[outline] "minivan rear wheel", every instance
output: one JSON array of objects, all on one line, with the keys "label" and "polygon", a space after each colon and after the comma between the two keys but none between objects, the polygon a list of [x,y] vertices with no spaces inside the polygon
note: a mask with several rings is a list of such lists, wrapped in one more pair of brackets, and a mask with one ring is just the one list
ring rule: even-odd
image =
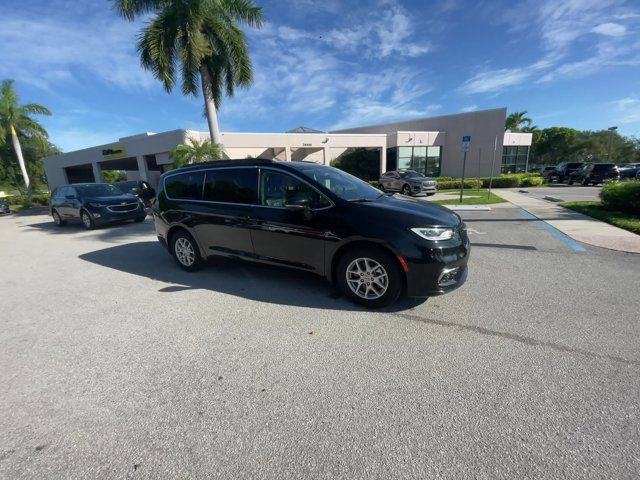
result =
[{"label": "minivan rear wheel", "polygon": [[180,231],[172,236],[172,246],[171,251],[178,265],[183,269],[187,271],[195,271],[201,268],[203,264],[203,261],[199,253],[198,247],[195,241],[191,235],[184,231]]},{"label": "minivan rear wheel", "polygon": [[342,291],[355,303],[371,308],[380,308],[393,304],[398,298],[402,290],[402,276],[399,266],[392,256],[381,248],[365,246],[366,247],[355,248],[345,253],[339,260],[337,270],[337,281]]}]

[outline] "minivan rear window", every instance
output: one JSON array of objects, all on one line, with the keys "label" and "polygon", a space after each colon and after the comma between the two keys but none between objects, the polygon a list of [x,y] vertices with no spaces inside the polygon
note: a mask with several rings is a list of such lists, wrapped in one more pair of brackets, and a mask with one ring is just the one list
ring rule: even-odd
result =
[{"label": "minivan rear window", "polygon": [[202,195],[202,188],[205,175],[203,171],[197,171],[195,172],[187,172],[173,175],[165,179],[165,190],[167,197],[175,199],[196,200],[200,200]]},{"label": "minivan rear window", "polygon": [[232,168],[228,169],[207,170],[206,175],[203,199],[209,201],[246,204],[257,204],[258,200],[258,172],[256,168]]}]

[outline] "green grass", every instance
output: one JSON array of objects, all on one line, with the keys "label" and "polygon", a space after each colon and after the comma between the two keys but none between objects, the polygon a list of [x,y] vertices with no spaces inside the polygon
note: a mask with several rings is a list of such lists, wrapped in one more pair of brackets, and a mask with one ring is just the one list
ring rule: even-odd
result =
[{"label": "green grass", "polygon": [[610,224],[640,235],[640,216],[624,212],[608,210],[604,208],[600,202],[594,201],[584,201],[580,202],[565,202],[560,204],[561,206],[592,217]]},{"label": "green grass", "polygon": [[492,192],[490,196],[488,196],[488,189],[465,189],[462,203],[459,200],[459,190],[439,190],[438,193],[454,193],[458,195],[450,199],[434,201],[434,203],[437,203],[441,205],[481,205],[490,204],[505,203],[506,201]]}]

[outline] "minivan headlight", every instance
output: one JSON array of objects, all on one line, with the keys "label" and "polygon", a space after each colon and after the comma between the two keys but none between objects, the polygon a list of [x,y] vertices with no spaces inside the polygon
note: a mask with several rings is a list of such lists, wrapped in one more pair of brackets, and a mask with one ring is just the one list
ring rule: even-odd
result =
[{"label": "minivan headlight", "polygon": [[440,241],[447,240],[451,239],[454,235],[454,231],[452,228],[440,227],[418,227],[416,228],[411,228],[411,232],[412,231],[421,237],[427,240],[434,241]]}]

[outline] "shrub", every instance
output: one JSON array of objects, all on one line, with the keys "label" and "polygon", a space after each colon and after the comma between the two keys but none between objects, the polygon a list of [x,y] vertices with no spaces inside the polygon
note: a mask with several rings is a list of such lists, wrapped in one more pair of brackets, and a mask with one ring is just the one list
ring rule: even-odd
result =
[{"label": "shrub", "polygon": [[379,181],[372,181],[374,180],[367,182],[372,186],[376,188],[380,188],[380,186]]},{"label": "shrub", "polygon": [[[502,176],[494,178],[492,182],[492,188],[514,188],[520,186],[520,179],[514,176],[508,176],[504,175],[506,176]],[[486,183],[487,187],[489,186],[488,180]]]},{"label": "shrub", "polygon": [[621,211],[636,214],[640,214],[640,181],[636,180],[622,182],[609,182],[604,185],[600,193],[603,204],[607,209]]},{"label": "shrub", "polygon": [[19,205],[28,208],[34,206],[48,206],[49,202],[50,194],[35,194],[31,196],[31,202],[26,195],[16,195],[7,197],[9,204],[14,205]]},{"label": "shrub", "polygon": [[[462,183],[461,179],[452,180],[448,180],[442,181],[439,178],[437,183],[438,189],[444,190],[449,189],[460,189]],[[481,180],[477,179],[465,179],[464,184],[464,188],[475,189],[481,188],[482,184]]]},{"label": "shrub", "polygon": [[528,176],[524,178],[523,178],[519,186],[524,187],[535,186],[539,186],[543,184],[544,183],[544,179],[540,176]]}]

